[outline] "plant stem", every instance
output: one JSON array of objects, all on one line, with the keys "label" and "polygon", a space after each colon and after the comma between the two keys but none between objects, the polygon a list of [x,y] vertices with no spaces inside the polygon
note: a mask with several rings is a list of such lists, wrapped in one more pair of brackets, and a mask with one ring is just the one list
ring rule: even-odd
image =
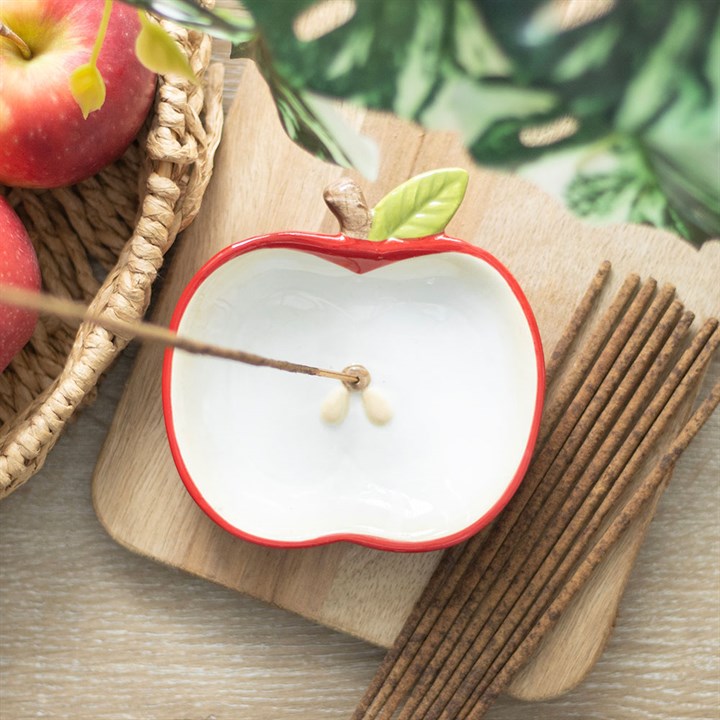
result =
[{"label": "plant stem", "polygon": [[32,51],[25,41],[18,35],[4,22],[0,21],[0,37],[5,37],[15,44],[24,59],[29,61],[33,56]]},{"label": "plant stem", "polygon": [[92,66],[96,66],[97,62],[106,34],[109,23],[112,6],[112,0],[105,0],[103,13],[97,36],[96,37],[89,63]]}]

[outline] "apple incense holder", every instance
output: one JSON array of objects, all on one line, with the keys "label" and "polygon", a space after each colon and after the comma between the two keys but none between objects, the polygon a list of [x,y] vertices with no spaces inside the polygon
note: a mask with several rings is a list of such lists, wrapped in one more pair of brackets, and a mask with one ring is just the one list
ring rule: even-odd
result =
[{"label": "apple incense holder", "polygon": [[544,367],[540,336],[530,307],[517,282],[499,261],[478,247],[442,233],[465,193],[467,174],[460,169],[427,172],[398,187],[369,212],[358,186],[346,180],[326,190],[325,200],[342,224],[338,236],[283,231],[243,240],[223,249],[201,268],[184,290],[172,318],[172,328],[185,335],[266,355],[342,369],[354,382],[290,374],[167,349],[163,369],[163,405],[171,452],[184,484],[198,505],[220,526],[244,539],[274,547],[305,547],[343,540],[394,551],[430,551],[458,543],[486,526],[512,497],[528,466],[538,430],[544,391]]}]

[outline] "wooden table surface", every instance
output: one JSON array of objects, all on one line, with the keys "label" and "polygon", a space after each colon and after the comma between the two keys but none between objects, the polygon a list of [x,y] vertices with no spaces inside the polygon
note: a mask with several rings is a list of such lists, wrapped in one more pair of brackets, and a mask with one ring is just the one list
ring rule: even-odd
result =
[{"label": "wooden table surface", "polygon": [[[91,504],[89,479],[137,350],[132,345],[101,385],[98,401],[83,413],[58,444],[40,474],[0,505],[0,720],[43,718],[85,720],[304,720],[348,717],[384,654],[380,649],[225,589],[153,563],[117,546],[100,527]],[[681,460],[650,529],[622,604],[617,626],[603,656],[585,682],[560,699],[539,705],[502,698],[488,716],[497,720],[585,718],[665,718],[675,720],[720,717],[720,414],[716,414]],[[227,60],[226,108],[238,79],[236,65]],[[720,375],[720,362],[715,361],[712,376]],[[221,45],[217,57],[227,56]]]}]

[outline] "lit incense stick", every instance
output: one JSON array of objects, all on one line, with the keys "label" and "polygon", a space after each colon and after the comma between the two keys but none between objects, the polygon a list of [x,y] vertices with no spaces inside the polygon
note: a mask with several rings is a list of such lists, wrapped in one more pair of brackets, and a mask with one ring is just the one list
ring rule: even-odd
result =
[{"label": "lit incense stick", "polygon": [[358,375],[350,372],[338,372],[292,362],[272,359],[243,351],[207,343],[182,336],[166,327],[142,321],[130,322],[94,314],[82,303],[21,289],[16,287],[0,284],[0,302],[71,320],[93,323],[111,332],[173,347],[189,353],[212,356],[232,360],[251,365],[278,369],[283,371],[336,379],[352,385],[359,381]]}]

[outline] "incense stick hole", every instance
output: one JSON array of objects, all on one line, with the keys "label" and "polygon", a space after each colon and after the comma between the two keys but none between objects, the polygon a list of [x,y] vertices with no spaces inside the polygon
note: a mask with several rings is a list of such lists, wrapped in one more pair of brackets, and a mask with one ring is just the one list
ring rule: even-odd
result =
[{"label": "incense stick hole", "polygon": [[364,391],[369,385],[371,381],[371,376],[368,370],[364,366],[357,364],[351,365],[343,369],[343,373],[357,378],[356,382],[343,381],[343,384],[350,390],[355,392],[360,391]]}]

